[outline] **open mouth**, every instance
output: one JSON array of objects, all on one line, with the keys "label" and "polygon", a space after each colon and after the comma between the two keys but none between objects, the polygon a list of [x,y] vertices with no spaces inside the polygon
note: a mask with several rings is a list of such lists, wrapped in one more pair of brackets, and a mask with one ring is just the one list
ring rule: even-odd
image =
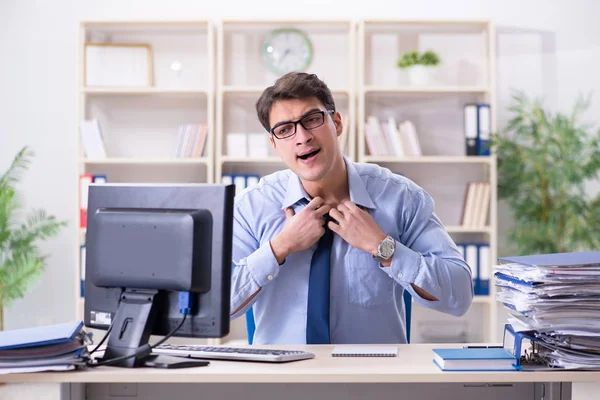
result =
[{"label": "open mouth", "polygon": [[318,149],[316,150],[299,156],[297,157],[303,160],[307,160],[317,155],[320,151],[320,149]]}]

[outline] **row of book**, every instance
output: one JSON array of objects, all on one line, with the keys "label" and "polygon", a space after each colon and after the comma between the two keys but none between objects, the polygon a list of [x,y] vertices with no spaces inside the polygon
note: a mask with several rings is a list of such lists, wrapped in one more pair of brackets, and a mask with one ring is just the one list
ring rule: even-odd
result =
[{"label": "row of book", "polygon": [[489,104],[485,103],[472,103],[464,105],[464,124],[465,150],[467,156],[486,156],[490,155],[491,120],[491,109]]},{"label": "row of book", "polygon": [[[365,136],[368,153],[372,156],[384,156],[407,157],[422,156],[422,151],[415,125],[409,120],[397,122],[394,116],[389,116],[386,121],[381,121],[375,116],[371,115],[367,119],[365,126]],[[486,103],[470,103],[464,105],[464,121],[465,155],[470,156],[484,156],[490,154],[489,146],[491,131],[491,112],[490,105]],[[180,124],[177,130],[177,143],[174,157],[201,157],[205,150],[207,139],[207,122],[191,124]],[[258,157],[266,157],[269,153],[267,136],[262,133],[251,134],[243,133],[228,133],[226,137],[227,155],[239,157],[251,156]],[[106,159],[106,151],[98,119],[81,120],[80,132],[84,153],[88,159]],[[347,153],[347,143],[349,123],[345,122],[344,131],[340,137],[340,147]],[[342,120],[347,121],[347,116],[343,115]]]},{"label": "row of book", "polygon": [[198,124],[180,124],[177,130],[177,142],[175,154],[175,158],[195,158],[202,157],[206,146],[207,138],[207,126],[206,122]]},{"label": "row of book", "polygon": [[[397,122],[395,117],[391,116],[383,121],[372,115],[367,118],[365,125],[365,137],[367,149],[371,156],[413,157],[422,155],[419,137],[415,125],[409,120]],[[463,106],[464,119],[463,124],[466,156],[490,156],[491,118],[491,106],[487,103],[468,103]]]},{"label": "row of book", "polygon": [[461,222],[461,226],[468,228],[481,228],[485,227],[488,219],[491,194],[491,186],[489,182],[471,182],[467,185],[467,189],[465,194]]},{"label": "row of book", "polygon": [[456,244],[464,259],[471,269],[472,277],[473,281],[474,295],[490,295],[490,284],[491,268],[492,262],[490,248],[489,244],[485,243],[478,243],[462,242]]},{"label": "row of book", "polygon": [[[187,157],[202,157],[206,147],[208,133],[206,122],[192,124],[192,123],[179,125],[176,132],[177,138],[176,147],[174,153],[174,157],[178,158]],[[98,119],[82,120],[80,126],[80,135],[82,147],[84,154],[87,159],[107,159],[107,154],[99,120]]]},{"label": "row of book", "polygon": [[235,191],[236,195],[240,194],[245,188],[253,186],[259,182],[260,176],[255,174],[222,174],[221,183],[226,185],[235,184]]},{"label": "row of book", "polygon": [[88,197],[89,185],[93,183],[98,184],[103,184],[107,182],[107,176],[104,174],[99,174],[83,173],[85,174],[80,174],[79,179],[79,223],[79,228],[87,228],[87,219],[88,201]]},{"label": "row of book", "polygon": [[421,156],[422,152],[415,125],[409,120],[399,122],[399,124],[393,116],[388,117],[387,121],[382,122],[376,116],[368,116],[365,126],[365,138],[368,152],[372,156],[383,156],[406,157]]}]

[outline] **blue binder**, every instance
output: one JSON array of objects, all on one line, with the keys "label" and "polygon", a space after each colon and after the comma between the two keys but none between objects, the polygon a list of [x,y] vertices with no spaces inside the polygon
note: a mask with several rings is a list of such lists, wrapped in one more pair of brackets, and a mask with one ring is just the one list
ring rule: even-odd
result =
[{"label": "blue binder", "polygon": [[538,351],[538,347],[537,343],[541,341],[541,339],[535,337],[533,331],[516,332],[510,323],[505,325],[503,340],[503,345],[504,349],[515,357],[515,362],[514,366],[517,370],[530,369],[530,370],[551,368],[542,362],[541,358],[537,357]]},{"label": "blue binder", "polygon": [[589,265],[600,264],[600,251],[590,251],[586,252],[574,252],[556,253],[520,256],[497,258],[501,261],[531,266],[554,266],[558,267],[584,265]]},{"label": "blue binder", "polygon": [[4,331],[0,332],[0,350],[24,348],[57,344],[73,341],[81,330],[83,326],[83,321],[75,321],[66,323],[44,326]]}]

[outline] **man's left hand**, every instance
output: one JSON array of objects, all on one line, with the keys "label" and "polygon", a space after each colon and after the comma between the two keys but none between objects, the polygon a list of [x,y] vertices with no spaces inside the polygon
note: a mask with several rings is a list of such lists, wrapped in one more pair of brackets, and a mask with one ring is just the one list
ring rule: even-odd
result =
[{"label": "man's left hand", "polygon": [[336,208],[330,210],[329,215],[339,223],[329,222],[328,226],[331,230],[339,235],[347,242],[353,246],[371,254],[376,256],[379,243],[387,236],[380,228],[368,212],[360,208],[355,204],[349,200],[342,203]]}]

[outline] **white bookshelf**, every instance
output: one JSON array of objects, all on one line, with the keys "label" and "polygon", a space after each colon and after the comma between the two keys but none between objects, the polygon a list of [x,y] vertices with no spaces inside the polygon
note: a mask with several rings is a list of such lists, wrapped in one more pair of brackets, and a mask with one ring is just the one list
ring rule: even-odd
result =
[{"label": "white bookshelf", "polygon": [[[222,174],[254,174],[262,176],[286,167],[271,149],[268,134],[258,121],[255,104],[263,90],[279,77],[263,65],[260,50],[265,36],[274,29],[291,27],[305,31],[313,45],[313,61],[306,71],[317,73],[332,90],[338,111],[345,115],[348,137],[346,155],[352,160],[379,164],[410,177],[432,194],[438,214],[454,241],[477,241],[489,243],[492,261],[497,259],[496,156],[465,156],[462,105],[467,102],[485,102],[491,105],[492,131],[496,130],[495,58],[494,27],[487,21],[327,20],[244,19],[227,19],[213,25],[210,21],[93,21],[81,23],[78,61],[77,178],[84,173],[107,175],[108,182],[221,182]],[[151,45],[153,61],[152,84],[146,87],[84,86],[84,44],[92,40],[119,43],[146,43]],[[414,119],[424,155],[402,157],[370,155],[365,144],[364,122],[369,115]],[[400,53],[414,48],[436,50],[442,60],[437,81],[427,86],[411,86],[404,72],[395,66]],[[467,181],[488,180],[492,189],[488,221],[481,227],[463,227],[460,222]],[[206,122],[208,133],[204,152],[199,158],[175,157],[178,124]],[[490,296],[475,296],[473,310],[483,314],[472,341],[499,341],[494,287],[490,276]],[[79,135],[79,122],[91,118],[99,118],[107,154],[107,158],[85,158]],[[229,133],[261,134],[269,152],[259,157],[229,155],[226,138]],[[80,297],[79,245],[85,241],[85,228],[77,233],[76,275],[76,317],[83,318],[83,301]],[[224,340],[244,340],[245,326],[241,318],[232,322],[232,335]],[[414,338],[423,309],[415,307],[411,334]],[[174,60],[182,65],[179,74],[172,70]],[[79,189],[76,218],[79,223]]]},{"label": "white bookshelf", "polygon": [[[75,129],[78,159],[76,222],[80,224],[79,211],[80,196],[79,179],[81,174],[106,175],[107,183],[212,183],[214,178],[214,155],[215,37],[214,25],[206,20],[193,21],[85,21],[80,23],[79,33],[78,72],[78,115]],[[151,49],[150,83],[146,86],[110,85],[86,85],[90,60],[86,56],[86,43],[143,44]],[[201,156],[177,157],[178,127],[183,124],[200,124],[206,123],[206,143]],[[107,157],[95,158],[86,157],[80,135],[80,122],[87,119],[98,119]],[[80,228],[77,235],[76,274],[76,314],[78,319],[83,319],[83,299],[80,295],[81,268],[79,248],[85,241],[85,228]]]},{"label": "white bookshelf", "polygon": [[[268,19],[257,20],[227,19],[220,24],[217,36],[217,83],[216,104],[215,181],[220,181],[223,174],[254,174],[262,176],[286,167],[272,151],[268,132],[261,126],[256,113],[255,104],[263,90],[274,83],[279,76],[271,71],[262,63],[260,50],[264,39],[272,30],[282,28],[293,28],[301,30],[308,36],[313,48],[313,57],[307,71],[317,73],[319,77],[325,81],[332,91],[337,109],[347,117],[345,122],[348,126],[347,155],[354,160],[355,148],[355,58],[355,23],[344,20],[317,20],[313,21]],[[266,156],[254,157],[232,156],[227,147],[227,137],[229,133],[261,134],[268,149]]]},{"label": "white bookshelf", "polygon": [[[463,107],[466,103],[481,102],[490,104],[492,132],[496,131],[495,66],[495,35],[493,25],[487,21],[412,21],[391,19],[387,20],[363,20],[358,23],[357,124],[357,160],[363,162],[376,163],[408,177],[420,185],[432,195],[436,205],[436,212],[455,242],[489,242],[491,261],[496,260],[497,248],[496,191],[497,173],[495,156],[466,156],[463,122]],[[371,155],[367,145],[365,124],[369,116],[374,116],[384,123],[390,116],[395,118],[397,123],[407,119],[414,123],[423,156],[404,157]],[[479,325],[468,328],[478,333],[468,339],[472,341],[500,341],[494,287],[490,275],[490,294],[475,296],[474,305],[467,315],[458,320],[453,317],[448,318],[448,324],[465,320],[470,324]],[[489,205],[489,216],[485,226],[474,228],[461,226],[461,219],[467,184],[471,181],[486,181],[491,183],[491,199]],[[402,54],[412,50],[434,50],[442,61],[436,69],[433,79],[427,84],[412,84],[406,70],[399,69],[396,64]],[[418,338],[420,322],[445,316],[414,306],[412,336]]]}]

